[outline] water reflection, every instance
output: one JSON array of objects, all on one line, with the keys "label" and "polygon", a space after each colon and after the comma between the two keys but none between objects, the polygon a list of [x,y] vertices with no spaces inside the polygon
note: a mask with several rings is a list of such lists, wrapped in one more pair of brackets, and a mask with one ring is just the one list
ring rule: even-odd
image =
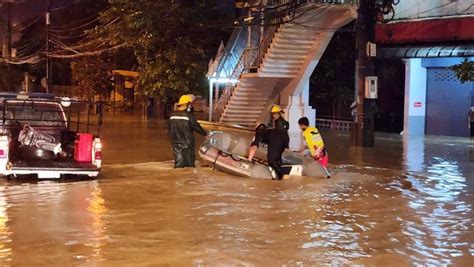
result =
[{"label": "water reflection", "polygon": [[[22,184],[5,184],[0,194],[0,260],[4,263],[10,261],[12,265],[32,265],[59,262],[67,264],[77,264],[102,261],[102,249],[106,240],[105,233],[105,226],[103,217],[107,211],[101,191],[97,181],[86,181],[88,182],[71,183],[43,182],[36,184],[29,182]],[[43,260],[46,254],[49,261]]]},{"label": "water reflection", "polygon": [[11,234],[10,230],[8,226],[9,219],[8,214],[8,204],[4,193],[5,189],[4,186],[0,186],[0,261],[5,262],[9,262],[11,259],[11,250],[10,246],[11,242]]},{"label": "water reflection", "polygon": [[[466,178],[473,178],[472,166],[469,162],[469,148],[455,143],[456,140],[437,142],[438,140],[421,138],[416,140],[408,140],[412,143],[406,147],[405,152],[409,171],[405,177],[413,186],[413,190],[402,190],[403,194],[409,201],[410,213],[403,216],[403,233],[411,239],[404,254],[411,257],[412,261],[421,264],[429,264],[440,265],[466,263],[466,259],[472,256],[472,246],[474,239],[472,232],[472,194],[473,188],[468,186],[469,182]],[[425,145],[429,153],[425,156]],[[456,146],[455,150],[445,146]]]},{"label": "water reflection", "polygon": [[[237,178],[201,166],[196,169],[173,170],[168,139],[162,130],[164,122],[149,123],[117,120],[110,122],[104,132],[107,155],[103,174],[99,181],[23,183],[4,183],[0,193],[0,265],[161,266],[217,265],[254,266],[303,266],[340,265],[382,266],[443,265],[472,266],[474,249],[473,221],[474,169],[469,153],[474,147],[463,139],[429,138],[411,139],[406,143],[398,136],[386,136],[378,141],[375,149],[347,149],[348,137],[343,135],[325,135],[333,160],[333,178],[328,180],[298,178],[282,182],[276,182]],[[124,153],[131,145],[134,149],[132,154]],[[126,134],[131,124],[130,135]]]}]

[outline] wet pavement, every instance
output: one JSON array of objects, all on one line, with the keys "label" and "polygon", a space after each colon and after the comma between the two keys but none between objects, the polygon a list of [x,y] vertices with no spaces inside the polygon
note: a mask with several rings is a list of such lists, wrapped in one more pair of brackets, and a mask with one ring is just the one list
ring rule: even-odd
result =
[{"label": "wet pavement", "polygon": [[411,138],[408,142],[395,135],[378,135],[376,148],[369,149],[350,148],[348,135],[325,132],[324,136],[329,147],[334,177],[330,180],[301,178],[277,182],[232,177],[203,166],[196,169],[173,170],[171,151],[163,122],[116,116],[107,120],[103,136],[105,165],[100,179],[87,181],[0,181],[0,264],[16,266],[46,265],[115,266],[228,266],[284,266],[356,265],[379,266],[445,265],[474,266],[474,211],[474,143],[468,139],[439,137]]}]

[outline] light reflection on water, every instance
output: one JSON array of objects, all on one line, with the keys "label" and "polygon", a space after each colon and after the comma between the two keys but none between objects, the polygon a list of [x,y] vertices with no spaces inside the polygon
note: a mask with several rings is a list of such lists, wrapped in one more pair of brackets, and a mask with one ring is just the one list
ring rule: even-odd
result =
[{"label": "light reflection on water", "polygon": [[416,191],[404,191],[410,200],[408,205],[413,211],[415,221],[405,221],[404,233],[412,239],[412,244],[407,248],[411,251],[406,254],[411,255],[414,261],[436,264],[453,264],[452,259],[462,257],[472,257],[472,244],[473,240],[472,231],[472,204],[465,201],[467,195],[471,195],[470,199],[472,200],[472,194],[467,189],[466,179],[459,169],[459,163],[455,161],[448,161],[439,157],[435,157],[430,160],[425,177],[408,176],[409,180],[414,183]]}]

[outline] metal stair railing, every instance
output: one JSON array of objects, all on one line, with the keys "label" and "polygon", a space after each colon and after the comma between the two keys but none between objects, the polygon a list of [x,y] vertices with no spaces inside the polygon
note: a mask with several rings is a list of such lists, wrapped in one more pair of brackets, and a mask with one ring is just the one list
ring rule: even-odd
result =
[{"label": "metal stair railing", "polygon": [[300,0],[271,0],[267,2],[267,6],[263,10],[261,16],[261,28],[260,41],[256,47],[247,47],[244,52],[244,67],[250,71],[254,71],[258,69],[272,41],[274,36],[281,24],[282,24],[289,20],[295,13],[297,8],[300,4]]},{"label": "metal stair railing", "polygon": [[[242,74],[252,71],[252,65],[254,65],[262,59],[268,48],[275,33],[280,25],[291,10],[296,8],[296,4],[299,0],[271,0],[267,2],[262,15],[265,26],[264,31],[262,35],[258,29],[260,25],[249,26],[253,28],[250,32],[251,36],[241,28],[232,35],[228,43],[233,42],[232,46],[229,50],[225,51],[226,56],[223,59],[219,65],[218,72],[222,70],[226,70],[225,65],[229,60],[231,56],[235,56],[236,44],[246,38],[246,44],[255,42],[256,37],[260,39],[257,47],[245,48],[235,66],[230,78],[235,80],[239,80]],[[229,102],[235,88],[234,84],[228,82],[214,109],[214,118],[221,118],[224,112],[226,107]]]},{"label": "metal stair railing", "polygon": [[[214,112],[214,118],[220,120],[224,112],[226,107],[229,102],[234,90],[236,85],[232,83],[227,83],[227,84],[215,107]],[[233,72],[231,76],[231,79],[235,79],[235,80],[239,79],[242,74],[244,71],[244,66],[243,62],[244,54],[242,54],[242,55],[237,63]]]}]

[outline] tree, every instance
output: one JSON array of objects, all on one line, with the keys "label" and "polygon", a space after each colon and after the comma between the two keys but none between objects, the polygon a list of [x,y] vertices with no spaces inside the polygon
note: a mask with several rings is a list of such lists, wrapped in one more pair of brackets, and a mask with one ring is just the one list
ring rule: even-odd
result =
[{"label": "tree", "polygon": [[94,95],[98,94],[105,100],[112,90],[112,83],[110,79],[111,70],[115,69],[115,64],[109,57],[101,56],[94,56],[92,57],[84,57],[71,63],[72,75],[73,80],[78,88],[74,95],[82,97],[88,100],[93,100]]},{"label": "tree", "polygon": [[463,83],[467,82],[474,81],[474,62],[469,60],[466,57],[462,63],[455,65],[453,65],[450,69],[454,71],[457,78]]},{"label": "tree", "polygon": [[227,32],[219,25],[223,15],[215,15],[217,9],[211,7],[214,1],[204,0],[189,1],[155,0],[109,0],[111,8],[101,14],[102,25],[95,30],[100,38],[111,46],[123,44],[132,49],[137,60],[140,75],[139,82],[144,94],[148,96],[159,96],[165,101],[169,98],[174,98],[186,92],[201,94],[207,89],[205,76],[208,62]]}]

